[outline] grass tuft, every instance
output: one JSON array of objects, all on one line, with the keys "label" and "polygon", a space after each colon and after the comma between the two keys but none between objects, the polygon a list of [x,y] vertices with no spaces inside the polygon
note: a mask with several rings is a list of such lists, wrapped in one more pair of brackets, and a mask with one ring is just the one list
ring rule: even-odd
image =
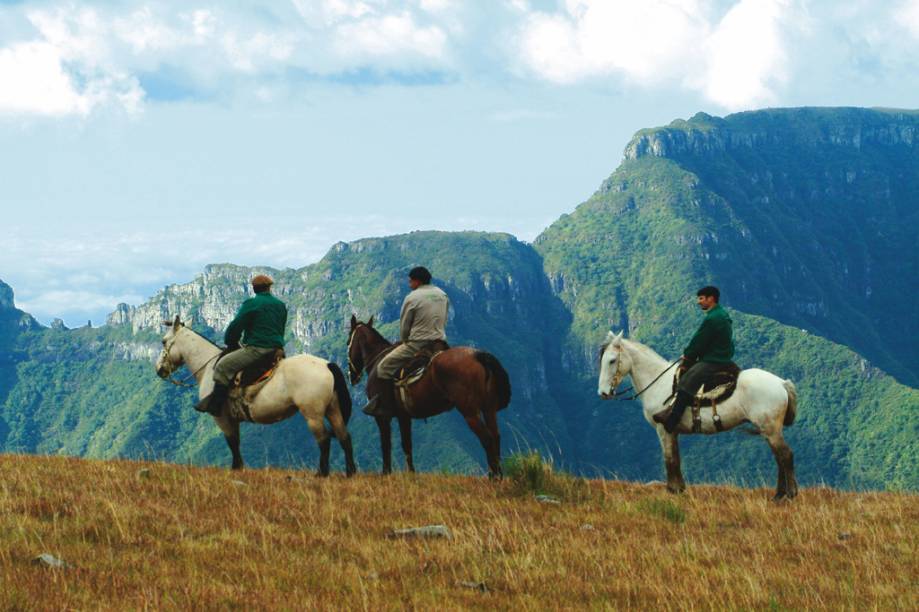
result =
[{"label": "grass tuft", "polygon": [[504,460],[503,467],[505,476],[512,484],[512,489],[515,495],[549,495],[567,501],[582,501],[588,497],[590,492],[585,480],[563,472],[556,471],[552,462],[543,458],[538,451],[533,450],[525,453],[516,453]]},{"label": "grass tuft", "polygon": [[678,505],[668,500],[654,498],[646,500],[641,500],[637,505],[639,510],[644,513],[661,518],[676,524],[683,524],[687,519],[686,511]]}]

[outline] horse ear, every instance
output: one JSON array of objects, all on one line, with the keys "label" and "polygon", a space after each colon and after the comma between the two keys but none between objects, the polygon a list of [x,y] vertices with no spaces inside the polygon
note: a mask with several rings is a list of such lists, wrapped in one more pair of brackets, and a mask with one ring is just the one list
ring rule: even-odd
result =
[{"label": "horse ear", "polygon": [[355,315],[353,314],[352,313],[350,321],[350,325],[352,330],[357,326],[358,322]]},{"label": "horse ear", "polygon": [[172,321],[164,320],[161,324],[167,327],[171,327],[173,325]]},{"label": "horse ear", "polygon": [[624,330],[622,331],[620,331],[616,338],[617,341],[621,341],[623,339],[624,335]]},{"label": "horse ear", "polygon": [[374,316],[371,316],[367,324],[369,327],[373,327],[374,320]]},{"label": "horse ear", "polygon": [[179,315],[176,315],[174,320],[173,323],[173,328],[178,329],[182,324],[181,320]]}]

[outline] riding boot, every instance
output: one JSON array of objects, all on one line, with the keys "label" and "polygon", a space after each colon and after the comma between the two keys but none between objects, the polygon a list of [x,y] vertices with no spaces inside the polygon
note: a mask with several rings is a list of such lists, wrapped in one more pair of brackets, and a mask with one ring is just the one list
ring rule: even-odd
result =
[{"label": "riding boot", "polygon": [[[692,401],[692,396],[684,391],[678,391],[673,405],[669,415],[666,416],[666,420],[663,422],[664,428],[668,433],[672,434],[677,428],[686,408]],[[654,416],[656,421],[658,415]]]},{"label": "riding boot", "polygon": [[227,386],[219,383],[215,383],[212,393],[200,401],[194,408],[201,412],[207,412],[215,416],[219,416],[223,410],[223,406],[227,399],[229,390]]},{"label": "riding boot", "polygon": [[363,409],[364,413],[371,416],[389,418],[395,416],[393,389],[393,385],[392,381],[386,380],[380,380],[381,391],[373,397]]}]

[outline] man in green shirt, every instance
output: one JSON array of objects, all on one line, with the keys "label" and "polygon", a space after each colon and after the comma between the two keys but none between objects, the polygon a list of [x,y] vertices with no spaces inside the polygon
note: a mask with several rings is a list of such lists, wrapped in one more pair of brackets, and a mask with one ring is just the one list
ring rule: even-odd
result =
[{"label": "man in green shirt", "polygon": [[271,354],[277,349],[284,347],[284,334],[287,317],[287,307],[283,302],[271,294],[269,290],[274,281],[266,275],[258,274],[251,281],[255,295],[244,302],[226,330],[224,340],[229,352],[220,358],[214,368],[214,387],[211,395],[201,400],[196,406],[197,410],[218,416],[221,412],[228,395],[229,384],[237,372]]},{"label": "man in green shirt", "polygon": [[719,304],[720,292],[717,287],[707,286],[697,291],[697,303],[706,314],[701,325],[684,350],[682,357],[684,367],[688,366],[679,379],[676,398],[671,411],[665,410],[654,415],[653,420],[662,424],[668,433],[674,432],[687,406],[692,403],[692,399],[706,380],[714,373],[723,369],[725,364],[731,364],[735,348],[733,340],[732,321],[726,310]]}]

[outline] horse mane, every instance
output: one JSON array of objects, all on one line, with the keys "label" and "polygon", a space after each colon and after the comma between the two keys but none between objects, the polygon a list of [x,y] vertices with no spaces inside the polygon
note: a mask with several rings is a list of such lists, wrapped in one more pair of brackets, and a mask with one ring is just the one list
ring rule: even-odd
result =
[{"label": "horse mane", "polygon": [[188,326],[183,324],[181,328],[186,329],[191,332],[195,335],[205,340],[212,345],[217,348],[223,350],[219,345],[202,334],[196,331],[192,328]]},{"label": "horse mane", "polygon": [[[638,341],[624,338],[623,337],[620,341],[634,351],[646,357],[660,359],[658,360],[666,361],[662,356],[650,347]],[[607,348],[612,344],[614,338],[608,338],[601,344],[599,356],[602,357]]]},{"label": "horse mane", "polygon": [[385,338],[377,329],[371,326],[366,323],[361,323],[361,325],[368,329],[375,339],[379,340],[383,342],[387,345],[393,344]]}]

